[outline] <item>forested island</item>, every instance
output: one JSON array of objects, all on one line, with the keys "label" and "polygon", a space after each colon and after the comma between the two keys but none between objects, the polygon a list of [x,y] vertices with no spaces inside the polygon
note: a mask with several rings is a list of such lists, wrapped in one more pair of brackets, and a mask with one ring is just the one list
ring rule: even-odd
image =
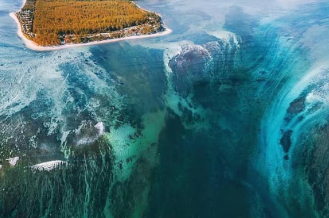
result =
[{"label": "forested island", "polygon": [[165,30],[164,26],[159,15],[141,8],[133,2],[128,0],[33,0],[27,0],[21,10],[15,13],[21,25],[21,30],[25,37],[34,42],[40,46],[52,46],[70,44],[85,43],[133,36],[148,35],[158,33]]}]

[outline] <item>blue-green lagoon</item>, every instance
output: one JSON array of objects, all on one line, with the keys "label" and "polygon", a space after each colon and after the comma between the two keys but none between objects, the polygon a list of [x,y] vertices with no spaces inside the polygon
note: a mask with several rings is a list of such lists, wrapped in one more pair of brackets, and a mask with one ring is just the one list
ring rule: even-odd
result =
[{"label": "blue-green lagoon", "polygon": [[215,1],[151,0],[137,1],[142,7],[161,14],[164,22],[174,32],[165,36],[49,51],[35,51],[28,49],[17,35],[17,25],[8,14],[21,8],[21,1],[0,0],[0,218],[39,218],[43,217],[76,218],[242,218],[328,217],[329,183],[328,101],[329,61],[329,3],[324,1]]}]

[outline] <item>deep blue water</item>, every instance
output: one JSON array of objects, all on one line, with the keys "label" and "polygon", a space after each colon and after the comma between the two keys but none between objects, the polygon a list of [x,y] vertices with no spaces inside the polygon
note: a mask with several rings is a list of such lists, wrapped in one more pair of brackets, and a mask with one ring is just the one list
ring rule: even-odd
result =
[{"label": "deep blue water", "polygon": [[[42,217],[185,218],[236,218],[329,217],[328,207],[329,193],[328,93],[329,3],[317,1],[225,2],[210,0],[205,2],[172,0],[168,1],[138,1],[141,6],[160,13],[168,27],[174,30],[172,34],[161,37],[43,52],[28,50],[16,34],[16,25],[8,14],[19,9],[21,1],[0,1],[0,217]],[[49,172],[37,167],[50,161],[63,161]],[[10,166],[8,158],[19,157],[16,166]]]}]

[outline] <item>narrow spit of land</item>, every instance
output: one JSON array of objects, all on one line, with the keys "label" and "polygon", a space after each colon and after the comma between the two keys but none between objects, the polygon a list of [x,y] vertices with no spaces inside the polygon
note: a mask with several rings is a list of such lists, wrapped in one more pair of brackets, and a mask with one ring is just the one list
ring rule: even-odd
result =
[{"label": "narrow spit of land", "polygon": [[94,44],[110,42],[128,39],[151,37],[159,36],[170,33],[170,29],[166,28],[158,14],[142,9],[132,1],[124,0],[98,0],[94,1],[90,0],[26,0],[23,5],[20,11],[11,14],[19,26],[18,34],[29,48],[36,50],[50,50],[77,45]]}]

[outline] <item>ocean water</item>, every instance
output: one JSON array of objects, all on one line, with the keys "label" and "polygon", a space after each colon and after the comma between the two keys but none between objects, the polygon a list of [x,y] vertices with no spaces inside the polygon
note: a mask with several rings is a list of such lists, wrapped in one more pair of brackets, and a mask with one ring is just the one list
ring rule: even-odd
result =
[{"label": "ocean water", "polygon": [[[43,52],[28,50],[16,33],[18,27],[8,14],[19,9],[23,2],[0,0],[0,217],[41,217],[168,218],[253,218],[328,217],[329,183],[329,145],[328,141],[329,95],[328,77],[329,61],[329,2],[308,0],[292,1],[215,1],[151,0],[137,1],[141,6],[161,14],[165,23],[173,32],[166,36]],[[20,157],[15,166],[11,166],[8,158]]]}]

